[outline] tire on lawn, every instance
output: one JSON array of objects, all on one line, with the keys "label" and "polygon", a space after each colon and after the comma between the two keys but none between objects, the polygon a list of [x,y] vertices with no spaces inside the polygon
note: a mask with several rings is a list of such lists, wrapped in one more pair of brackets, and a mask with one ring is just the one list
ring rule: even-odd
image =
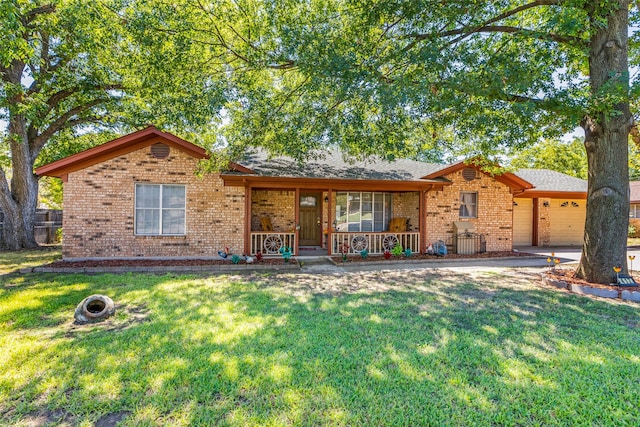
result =
[{"label": "tire on lawn", "polygon": [[115,304],[110,297],[103,295],[91,295],[83,300],[76,308],[74,315],[75,322],[80,324],[97,322],[105,319],[111,316],[115,313]]}]

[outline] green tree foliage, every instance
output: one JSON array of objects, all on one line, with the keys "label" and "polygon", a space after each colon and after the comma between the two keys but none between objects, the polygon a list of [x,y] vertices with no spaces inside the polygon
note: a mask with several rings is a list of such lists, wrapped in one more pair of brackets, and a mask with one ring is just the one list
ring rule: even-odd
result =
[{"label": "green tree foliage", "polygon": [[587,157],[582,140],[578,138],[574,138],[571,142],[564,142],[556,140],[546,140],[535,144],[531,146],[518,151],[510,161],[509,166],[514,169],[530,168],[543,169],[549,169],[570,175],[582,179],[587,179]]},{"label": "green tree foliage", "polygon": [[8,0],[0,3],[0,111],[0,123],[7,123],[0,147],[0,208],[4,213],[5,220],[0,247],[15,249],[35,246],[33,223],[36,204],[38,183],[33,171],[34,164],[58,158],[97,143],[101,139],[75,138],[96,129],[111,129],[120,132],[151,123],[175,129],[210,125],[220,104],[221,86],[196,72],[202,68],[201,58],[191,52],[191,44],[183,42],[177,34],[169,39],[155,30],[158,19],[152,12],[154,5],[148,5],[137,14],[127,10],[131,5],[117,0],[97,2],[85,0],[66,0],[36,1]]}]

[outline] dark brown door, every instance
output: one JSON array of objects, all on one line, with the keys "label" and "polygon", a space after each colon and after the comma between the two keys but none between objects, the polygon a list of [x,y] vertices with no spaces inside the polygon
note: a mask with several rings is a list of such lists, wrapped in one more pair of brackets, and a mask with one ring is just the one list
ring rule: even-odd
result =
[{"label": "dark brown door", "polygon": [[299,246],[321,246],[321,193],[300,193],[299,210],[300,227],[299,234]]}]

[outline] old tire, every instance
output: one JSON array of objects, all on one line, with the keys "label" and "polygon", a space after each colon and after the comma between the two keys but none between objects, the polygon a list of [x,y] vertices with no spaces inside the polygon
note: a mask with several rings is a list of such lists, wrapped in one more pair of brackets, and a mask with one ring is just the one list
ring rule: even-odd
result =
[{"label": "old tire", "polygon": [[75,321],[78,323],[87,323],[100,321],[109,317],[115,313],[115,304],[110,297],[103,295],[91,295],[83,300],[76,308],[74,315]]}]

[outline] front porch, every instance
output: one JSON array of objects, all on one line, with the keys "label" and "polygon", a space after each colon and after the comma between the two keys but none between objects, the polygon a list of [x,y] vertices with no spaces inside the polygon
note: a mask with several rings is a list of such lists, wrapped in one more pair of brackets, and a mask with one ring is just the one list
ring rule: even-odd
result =
[{"label": "front porch", "polygon": [[365,250],[370,254],[379,255],[391,250],[398,245],[415,253],[425,252],[425,233],[421,232],[421,223],[424,194],[418,191],[396,192],[346,191],[330,190],[318,191],[295,189],[248,189],[248,215],[251,228],[248,232],[248,253],[253,254],[260,252],[264,255],[279,256],[281,247],[289,247],[296,256],[311,252],[318,254],[321,248],[330,256],[343,253],[358,254]]}]

